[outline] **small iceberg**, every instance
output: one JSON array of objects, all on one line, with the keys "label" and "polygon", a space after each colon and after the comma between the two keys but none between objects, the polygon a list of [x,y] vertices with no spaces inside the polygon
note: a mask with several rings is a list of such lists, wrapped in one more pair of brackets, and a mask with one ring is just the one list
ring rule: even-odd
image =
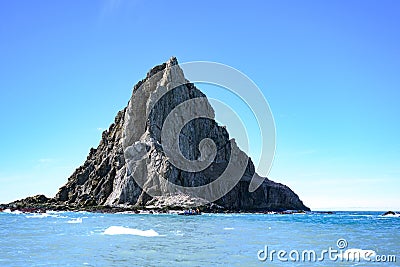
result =
[{"label": "small iceberg", "polygon": [[106,235],[135,235],[139,236],[150,237],[159,236],[159,234],[155,231],[153,229],[147,230],[142,230],[131,228],[124,227],[120,226],[111,226],[105,230],[103,234]]}]

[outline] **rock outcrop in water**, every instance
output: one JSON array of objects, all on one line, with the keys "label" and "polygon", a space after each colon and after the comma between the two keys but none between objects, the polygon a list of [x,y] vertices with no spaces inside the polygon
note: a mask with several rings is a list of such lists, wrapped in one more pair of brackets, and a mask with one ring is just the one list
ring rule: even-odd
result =
[{"label": "rock outcrop in water", "polygon": [[[55,198],[48,201],[66,206],[87,207],[100,206],[117,207],[184,208],[205,204],[204,199],[196,195],[192,195],[184,190],[176,190],[167,183],[177,185],[181,188],[202,186],[214,181],[229,167],[229,161],[233,162],[233,170],[240,167],[244,170],[239,182],[226,194],[208,206],[216,207],[220,210],[239,211],[304,210],[309,210],[292,190],[283,184],[276,183],[266,178],[255,192],[249,192],[250,179],[256,174],[252,161],[237,146],[234,140],[230,139],[226,128],[218,125],[214,120],[214,112],[207,100],[201,103],[201,109],[208,114],[208,118],[199,118],[189,121],[179,132],[179,148],[184,157],[193,161],[203,156],[199,149],[203,139],[208,138],[214,142],[216,150],[211,165],[199,171],[193,172],[174,167],[161,144],[163,124],[173,109],[188,100],[205,98],[204,94],[184,78],[184,74],[178,66],[176,58],[171,58],[168,62],[155,67],[149,71],[145,79],[134,86],[132,96],[127,107],[119,111],[109,129],[103,132],[101,141],[97,148],[91,148],[84,164],[75,170],[65,185],[60,188]],[[138,157],[144,153],[147,154],[145,158]],[[137,181],[144,181],[140,186]]]}]

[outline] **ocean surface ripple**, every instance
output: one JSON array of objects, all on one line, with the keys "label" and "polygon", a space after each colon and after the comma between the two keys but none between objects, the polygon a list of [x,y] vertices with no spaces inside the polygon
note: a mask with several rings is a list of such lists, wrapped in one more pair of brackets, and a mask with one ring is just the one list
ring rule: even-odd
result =
[{"label": "ocean surface ripple", "polygon": [[[326,266],[399,266],[400,258],[400,217],[381,217],[382,212],[336,212],[332,214],[293,214],[289,215],[269,214],[204,214],[200,216],[181,216],[170,214],[110,214],[75,212],[49,212],[42,214],[31,214],[0,212],[0,266],[169,266]],[[279,261],[276,257],[272,260],[268,257],[265,262],[258,260],[258,252],[268,246],[269,250],[284,250],[288,252],[292,250],[314,250],[318,252],[331,247],[338,250],[338,239],[344,239],[346,247],[350,251],[369,251],[376,254],[397,256],[397,263],[348,262],[340,257],[337,262],[329,261],[328,257],[323,261],[307,262]]]}]

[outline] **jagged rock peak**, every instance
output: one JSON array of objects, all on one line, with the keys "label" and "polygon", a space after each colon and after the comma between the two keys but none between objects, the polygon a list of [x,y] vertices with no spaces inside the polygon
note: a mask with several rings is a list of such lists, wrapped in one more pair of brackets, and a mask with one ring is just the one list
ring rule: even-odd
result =
[{"label": "jagged rock peak", "polygon": [[149,79],[154,75],[161,72],[167,68],[169,69],[173,66],[179,66],[178,61],[176,57],[172,56],[167,62],[161,64],[154,67],[149,71],[147,73],[146,77],[142,80],[137,83],[133,88],[133,92],[135,92],[145,81]]},{"label": "jagged rock peak", "polygon": [[[114,207],[145,206],[164,208],[171,205],[183,208],[200,205],[207,202],[204,196],[213,196],[225,190],[228,192],[212,202],[222,209],[234,211],[243,210],[247,211],[294,210],[309,210],[294,192],[284,185],[259,177],[265,180],[255,192],[248,192],[250,180],[256,174],[252,161],[237,146],[234,140],[230,138],[226,128],[218,125],[214,119],[214,111],[203,93],[187,80],[175,57],[171,57],[167,62],[154,67],[147,73],[146,77],[135,85],[127,107],[120,111],[108,130],[104,131],[99,145],[96,149],[92,148],[84,164],[75,170],[65,185],[61,187],[55,198],[57,202],[78,206],[88,206],[105,205]],[[196,108],[187,110],[175,117],[184,118],[187,112],[201,113],[206,115],[184,123],[177,136],[165,130],[166,121],[175,118],[167,115],[176,113],[181,104],[196,101]],[[165,145],[170,143],[179,143],[179,150],[184,160],[199,162],[205,158],[211,159],[210,164],[201,169],[194,171],[177,166]],[[217,187],[207,187],[199,194],[193,193],[193,188],[203,187],[218,180],[223,175],[236,175],[240,173],[237,183],[231,184],[229,180]],[[214,154],[203,153],[203,147],[212,150]],[[171,124],[172,133],[178,121]],[[203,141],[207,138],[212,140],[212,144]]]}]

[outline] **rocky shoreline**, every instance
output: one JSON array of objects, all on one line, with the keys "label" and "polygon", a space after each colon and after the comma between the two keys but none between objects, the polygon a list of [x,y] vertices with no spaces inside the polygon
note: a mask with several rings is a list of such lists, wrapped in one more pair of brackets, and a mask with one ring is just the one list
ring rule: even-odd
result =
[{"label": "rocky shoreline", "polygon": [[[71,205],[67,203],[61,203],[54,198],[48,198],[44,195],[35,195],[37,196],[30,197],[12,202],[7,204],[0,204],[0,212],[9,211],[9,212],[32,213],[45,213],[49,211],[86,212],[101,213],[112,213],[110,214],[118,213],[141,214],[173,214],[185,211],[195,207],[185,206],[164,206],[160,207],[148,206],[109,206],[95,205],[91,206],[77,205]],[[245,210],[228,210],[221,206],[209,202],[208,204],[200,206],[196,206],[201,213],[247,213],[270,214],[301,214],[311,212],[304,210],[255,210],[251,211]],[[325,214],[333,214],[333,212],[322,212]]]}]

